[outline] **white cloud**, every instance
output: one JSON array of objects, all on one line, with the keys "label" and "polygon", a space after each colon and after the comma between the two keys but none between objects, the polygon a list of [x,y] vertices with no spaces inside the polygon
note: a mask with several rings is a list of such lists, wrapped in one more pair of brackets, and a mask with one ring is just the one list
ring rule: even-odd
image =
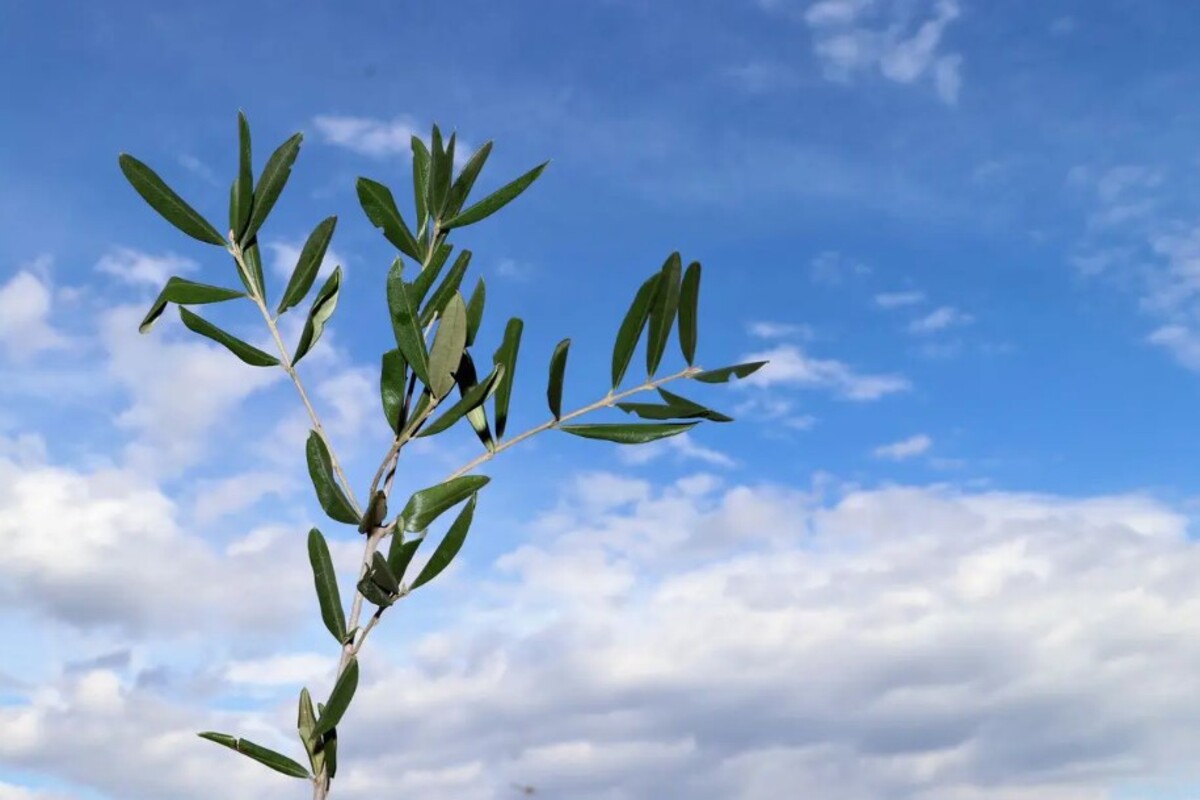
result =
[{"label": "white cloud", "polygon": [[411,153],[411,136],[420,135],[414,121],[408,117],[398,117],[391,120],[382,120],[373,118],[349,116],[323,115],[313,118],[314,127],[327,143],[348,149],[359,154],[377,158]]},{"label": "white cloud", "polygon": [[154,255],[131,248],[123,247],[114,247],[96,263],[96,271],[116,277],[126,283],[136,285],[148,285],[157,289],[162,287],[170,277],[195,271],[197,265],[191,259],[171,253]]},{"label": "white cloud", "polygon": [[924,302],[926,298],[924,292],[918,291],[905,291],[903,292],[879,293],[874,296],[874,301],[877,306],[884,309],[890,309],[904,307],[919,304]]},{"label": "white cloud", "polygon": [[225,670],[224,677],[229,682],[254,686],[286,686],[290,689],[296,685],[309,685],[325,680],[331,680],[337,663],[337,654],[305,653],[290,653],[262,658],[230,662]]},{"label": "white cloud", "polygon": [[787,338],[812,339],[814,334],[811,327],[803,324],[762,321],[754,321],[747,326],[749,334],[757,338],[770,339]]},{"label": "white cloud", "polygon": [[944,330],[948,328],[966,325],[973,322],[973,317],[952,306],[941,306],[920,319],[914,320],[909,326],[909,331],[915,334],[926,334]]},{"label": "white cloud", "polygon": [[899,441],[877,447],[873,451],[873,455],[877,458],[898,461],[909,459],[926,453],[932,446],[932,440],[927,434],[918,434]]},{"label": "white cloud", "polygon": [[722,467],[733,467],[736,463],[733,458],[717,450],[700,445],[692,437],[686,432],[670,438],[635,447],[623,448],[617,452],[621,462],[632,465],[643,465],[667,456],[673,456],[680,461],[694,460]]},{"label": "white cloud", "polygon": [[814,258],[810,265],[810,277],[813,282],[818,284],[834,286],[844,284],[847,280],[856,278],[860,279],[872,273],[870,267],[856,260],[835,251],[823,251]]},{"label": "white cloud", "polygon": [[[304,239],[289,241],[270,241],[265,244],[271,255],[270,268],[276,275],[285,280],[290,279],[303,248]],[[348,261],[338,252],[331,247],[326,252],[319,269],[318,277],[325,278],[339,265],[346,271],[348,267]]]},{"label": "white cloud", "polygon": [[1200,371],[1200,336],[1196,332],[1181,324],[1170,324],[1159,327],[1147,337],[1147,342],[1166,348],[1180,364],[1192,370]]},{"label": "white cloud", "polygon": [[68,339],[53,326],[50,320],[52,311],[53,295],[47,279],[36,274],[48,272],[49,258],[44,257],[22,268],[6,283],[0,286],[0,344],[8,355],[18,361],[24,361],[41,352],[67,347]]},{"label": "white cloud", "polygon": [[861,374],[842,362],[829,359],[816,359],[809,356],[799,347],[792,345],[781,345],[773,349],[748,355],[742,361],[769,361],[769,363],[741,383],[763,387],[786,385],[814,388],[827,388],[848,399],[862,401],[876,400],[889,394],[908,390],[911,386],[906,378],[891,374]]},{"label": "white cloud", "polygon": [[497,264],[495,269],[496,273],[499,277],[511,280],[520,281],[528,280],[534,271],[530,265],[518,262],[514,259],[506,258],[500,260]]},{"label": "white cloud", "polygon": [[[940,99],[951,106],[957,101],[962,83],[962,55],[955,53],[944,53],[942,45],[946,30],[962,14],[957,0],[923,0],[917,3],[894,0],[822,0],[809,6],[803,17],[813,36],[813,47],[827,80],[849,83],[862,74],[877,71],[882,77],[900,84],[912,84],[929,77]],[[782,4],[766,3],[767,10],[780,9]]]},{"label": "white cloud", "polygon": [[282,496],[295,487],[295,482],[284,474],[261,470],[251,470],[220,479],[199,482],[193,503],[194,515],[198,522],[206,524],[231,514],[239,512],[251,507],[269,495]]}]

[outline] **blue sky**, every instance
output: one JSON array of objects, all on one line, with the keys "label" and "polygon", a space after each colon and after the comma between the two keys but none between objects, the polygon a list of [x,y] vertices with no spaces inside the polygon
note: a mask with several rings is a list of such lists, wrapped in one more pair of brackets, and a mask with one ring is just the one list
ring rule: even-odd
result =
[{"label": "blue sky", "polygon": [[[0,800],[211,796],[212,769],[240,769],[181,733],[223,724],[284,747],[297,684],[328,687],[333,655],[315,617],[301,537],[320,516],[298,463],[307,426],[287,382],[188,336],[171,314],[146,338],[135,325],[167,276],[233,283],[232,265],[160,221],[122,180],[115,157],[135,153],[211,219],[221,220],[236,161],[236,111],[252,123],[257,165],[294,130],[307,136],[293,175],[262,236],[276,294],[308,231],[329,213],[340,218],[330,257],[347,275],[338,316],[302,369],[354,480],[365,486],[388,440],[377,403],[378,353],[392,345],[382,284],[393,252],[357,207],[355,177],[379,179],[407,200],[409,136],[436,122],[472,145],[497,142],[480,186],[491,188],[547,158],[551,167],[520,201],[458,237],[489,286],[486,353],[513,313],[526,319],[512,427],[543,421],[545,366],[555,341],[573,337],[566,405],[582,406],[603,394],[614,328],[638,285],[673,249],[704,263],[699,361],[707,367],[763,356],[773,363],[743,385],[688,390],[739,419],[638,451],[546,435],[487,466],[486,519],[450,575],[399,609],[372,644],[371,710],[348,722],[347,739],[425,720],[427,696],[483,709],[447,716],[408,754],[368,745],[342,792],[366,798],[386,772],[427,797],[506,797],[511,777],[572,798],[639,798],[690,788],[694,797],[760,798],[793,783],[830,798],[1184,798],[1200,732],[1194,675],[1191,519],[1200,489],[1190,431],[1200,394],[1200,194],[1195,189],[1200,8],[1165,0],[988,4],[978,0],[599,0],[584,3],[12,4],[0,29],[0,73],[11,112],[0,129],[0,460],[0,534],[12,557],[0,562],[0,629],[24,643],[0,653]],[[476,454],[471,433],[457,430],[443,451],[416,448],[398,486],[409,491],[436,480]],[[267,342],[250,309],[218,309],[212,316],[251,341]],[[251,770],[235,774],[246,797],[299,797]],[[358,542],[328,524],[347,591]],[[115,727],[143,744],[117,752],[98,732]],[[662,641],[690,657],[686,666],[657,663]],[[1128,664],[1166,676],[1152,688]],[[823,705],[833,692],[850,716]]]}]

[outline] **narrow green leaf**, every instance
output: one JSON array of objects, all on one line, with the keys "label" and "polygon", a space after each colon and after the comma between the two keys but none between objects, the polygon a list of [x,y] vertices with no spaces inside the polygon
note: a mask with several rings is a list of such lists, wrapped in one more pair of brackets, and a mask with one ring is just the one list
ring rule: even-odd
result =
[{"label": "narrow green leaf", "polygon": [[179,310],[184,325],[190,330],[219,343],[245,363],[252,366],[267,367],[279,365],[279,360],[273,356],[235,337],[180,305]]},{"label": "narrow green leaf", "polygon": [[526,190],[542,173],[549,162],[545,162],[518,178],[444,223],[442,227],[447,230],[462,227],[476,223],[486,218],[502,208]]},{"label": "narrow green leaf", "polygon": [[380,552],[374,552],[372,559],[372,563],[370,572],[371,578],[383,591],[390,595],[396,595],[399,591],[399,584],[389,567],[386,558]]},{"label": "narrow green leaf", "polygon": [[549,378],[547,392],[548,405],[555,420],[560,419],[564,378],[571,339],[567,338],[559,342],[552,354],[549,370]]},{"label": "narrow green leaf", "polygon": [[398,581],[402,581],[408,567],[424,539],[424,536],[406,540],[404,539],[402,530],[397,529],[393,535],[387,558],[389,568],[392,574]]},{"label": "narrow green leaf", "polygon": [[245,739],[240,739],[224,734],[209,732],[197,734],[202,738],[220,744],[246,756],[278,772],[293,777],[306,779],[311,777],[309,771],[299,763],[281,754]]},{"label": "narrow green leaf", "polygon": [[486,287],[483,277],[480,277],[468,301],[467,309],[468,311],[467,344],[468,348],[473,344],[481,324],[486,298]]},{"label": "narrow green leaf", "polygon": [[315,297],[304,326],[292,362],[293,366],[301,360],[319,340],[328,321],[336,309],[340,291],[341,267],[337,266]]},{"label": "narrow green leaf", "polygon": [[493,143],[488,141],[474,153],[464,166],[462,171],[452,185],[445,212],[446,216],[451,217],[457,214],[462,208],[469,196],[470,192],[492,149]]},{"label": "narrow green leaf", "polygon": [[493,363],[504,366],[504,373],[497,388],[494,400],[495,428],[496,438],[501,440],[507,426],[508,412],[523,326],[523,321],[515,316],[508,321],[501,344],[493,356]]},{"label": "narrow green leaf", "polygon": [[272,154],[265,165],[255,188],[250,219],[240,239],[244,242],[253,238],[268,216],[284,188],[300,149],[303,138],[302,133],[296,133],[279,146]]},{"label": "narrow green leaf", "polygon": [[216,245],[226,245],[225,239],[212,225],[163,182],[155,172],[142,162],[127,154],[120,154],[119,165],[126,178],[142,198],[165,219],[186,234],[200,241]]},{"label": "narrow green leaf", "polygon": [[193,282],[179,277],[171,277],[167,282],[147,314],[139,326],[139,332],[146,333],[161,315],[169,302],[181,305],[195,305],[221,302],[247,296],[243,292],[226,288]]},{"label": "narrow green leaf", "polygon": [[382,360],[380,386],[382,404],[385,416],[393,432],[399,432],[405,397],[407,374],[407,364],[398,348],[383,353]]},{"label": "narrow green leaf", "polygon": [[397,207],[391,191],[382,184],[360,176],[356,185],[360,205],[373,225],[382,230],[384,235],[399,251],[421,262],[423,255],[413,234],[403,219]]},{"label": "narrow green leaf", "polygon": [[413,155],[413,188],[418,227],[423,228],[427,225],[429,217],[429,187],[431,155],[425,143],[418,137],[414,135],[411,139],[411,147]]},{"label": "narrow green leaf", "polygon": [[325,732],[323,739],[323,750],[327,765],[327,778],[331,779],[335,777],[337,772],[337,749],[338,739],[336,729]]},{"label": "narrow green leaf", "polygon": [[311,740],[316,720],[311,695],[305,686],[300,693],[298,704],[297,729],[306,745]]},{"label": "narrow green leaf", "polygon": [[661,273],[656,273],[644,282],[637,292],[633,301],[619,328],[614,346],[612,362],[612,388],[616,389],[623,379],[648,319],[651,305],[661,278]]},{"label": "narrow green leaf", "polygon": [[695,426],[697,422],[690,423],[634,424],[586,424],[561,426],[560,430],[580,437],[614,442],[620,444],[640,444],[654,441],[683,433]]},{"label": "narrow green leaf", "polygon": [[381,608],[385,608],[389,607],[393,604],[395,599],[373,582],[369,574],[363,576],[357,584],[357,590],[367,601]]},{"label": "narrow green leaf", "polygon": [[442,243],[438,247],[428,265],[421,268],[416,278],[411,283],[414,306],[420,307],[424,302],[426,297],[434,282],[440,273],[454,247],[447,243]]},{"label": "narrow green leaf", "polygon": [[442,313],[450,301],[458,291],[471,259],[472,251],[464,250],[459,255],[446,276],[434,291],[425,307],[422,311],[420,320],[422,327],[428,326],[438,314]]},{"label": "narrow green leaf", "polygon": [[691,367],[694,363],[698,332],[697,316],[698,312],[698,299],[701,276],[701,264],[694,261],[687,268],[684,274],[679,297],[678,318],[678,333],[681,349],[686,362]]},{"label": "narrow green leaf", "polygon": [[404,530],[412,532],[425,530],[441,514],[479,490],[490,481],[489,477],[478,475],[468,475],[452,479],[443,483],[418,491],[411,496],[401,515]]},{"label": "narrow green leaf", "polygon": [[253,238],[243,246],[243,259],[247,271],[243,271],[242,266],[235,261],[235,269],[248,293],[265,299],[265,282],[260,249],[257,243],[257,239]]},{"label": "narrow green leaf", "polygon": [[231,201],[230,223],[234,238],[240,241],[250,217],[253,204],[254,185],[251,155],[251,139],[248,121],[243,113],[239,111],[238,118],[239,148],[239,168],[234,183]]},{"label": "narrow green leaf", "polygon": [[661,271],[659,286],[654,302],[651,306],[649,315],[646,354],[647,375],[652,378],[661,361],[677,312],[680,292],[681,266],[680,254],[676,252],[669,256]]},{"label": "narrow green leaf", "polygon": [[428,355],[423,331],[419,323],[419,314],[409,284],[403,280],[403,264],[397,257],[389,270],[387,281],[387,296],[390,315],[396,342],[405,360],[421,382],[426,386],[430,386]]},{"label": "narrow green leaf", "polygon": [[310,431],[306,446],[306,454],[309,473],[320,505],[329,517],[342,523],[356,525],[360,522],[359,516],[337,482],[330,454],[322,437],[315,431]]},{"label": "narrow green leaf", "polygon": [[705,419],[716,422],[731,422],[732,418],[720,413],[687,401],[686,405],[676,404],[669,401],[665,404],[628,402],[618,403],[617,407],[627,413],[632,413],[643,419],[660,420],[687,419]]},{"label": "narrow green leaf", "polygon": [[765,360],[758,362],[750,362],[706,371],[691,376],[692,379],[706,383],[724,383],[733,378],[741,379],[747,377],[755,372],[767,363]]},{"label": "narrow green leaf", "polygon": [[690,418],[701,418],[716,422],[731,422],[734,418],[708,408],[660,387],[656,390],[667,404],[672,406],[682,412],[682,416]]},{"label": "narrow green leaf", "polygon": [[328,731],[333,729],[342,718],[350,704],[357,688],[359,677],[359,669],[357,659],[351,656],[345,668],[339,676],[324,708],[319,717],[313,735],[321,735]]},{"label": "narrow green leaf", "polygon": [[469,500],[457,517],[428,561],[412,584],[410,588],[415,589],[437,577],[451,562],[461,549],[471,525],[477,501],[477,494],[472,494]]},{"label": "narrow green leaf", "polygon": [[485,381],[475,384],[462,393],[459,400],[430,424],[421,430],[417,438],[435,435],[447,429],[473,410],[479,408],[491,395],[495,391],[504,370],[503,366],[497,365]]},{"label": "narrow green leaf", "polygon": [[337,216],[331,216],[319,223],[305,242],[296,265],[277,309],[277,315],[301,303],[314,283],[327,251],[337,223]]},{"label": "narrow green leaf", "polygon": [[440,221],[450,187],[453,168],[453,151],[456,135],[452,133],[447,146],[443,147],[442,135],[438,127],[434,124],[431,141],[430,211],[434,219]]},{"label": "narrow green leaf", "polygon": [[[495,445],[491,432],[484,403],[495,393],[503,369],[497,366],[493,368],[488,380],[489,385],[480,404],[467,411],[467,418],[476,435],[489,451],[494,451]],[[458,371],[455,376],[461,398],[479,384],[478,375],[470,351],[464,351]]]},{"label": "narrow green leaf", "polygon": [[325,626],[338,642],[342,642],[346,636],[346,623],[336,576],[327,544],[324,537],[317,528],[311,528],[308,539],[308,552],[321,614]]},{"label": "narrow green leaf", "polygon": [[382,491],[376,491],[372,497],[359,527],[359,532],[368,533],[382,525],[387,514],[387,494]]},{"label": "narrow green leaf", "polygon": [[466,306],[460,294],[455,293],[443,312],[430,352],[429,375],[432,382],[429,387],[436,398],[440,399],[446,396],[455,385],[454,374],[460,362],[466,339],[467,315]]}]

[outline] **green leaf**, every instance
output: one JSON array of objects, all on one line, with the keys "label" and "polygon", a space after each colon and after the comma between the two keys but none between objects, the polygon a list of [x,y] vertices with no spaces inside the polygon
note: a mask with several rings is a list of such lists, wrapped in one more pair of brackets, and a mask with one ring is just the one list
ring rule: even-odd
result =
[{"label": "green leaf", "polygon": [[411,282],[414,305],[418,307],[424,303],[425,298],[448,258],[453,246],[447,243],[442,243],[438,247],[428,265],[422,267],[416,278]]},{"label": "green leaf", "polygon": [[357,525],[361,519],[337,482],[330,454],[322,437],[315,431],[310,431],[306,446],[306,454],[309,473],[320,505],[329,517],[343,523]]},{"label": "green leaf", "polygon": [[306,779],[311,777],[309,771],[299,763],[279,753],[256,744],[246,739],[241,739],[225,734],[210,732],[198,733],[200,737],[227,747],[248,757],[278,772],[293,777]]},{"label": "green leaf", "polygon": [[382,524],[387,514],[387,494],[382,491],[376,491],[372,497],[359,527],[359,532],[368,533]]},{"label": "green leaf", "polygon": [[391,191],[384,185],[360,176],[356,185],[360,205],[373,225],[382,230],[384,235],[398,250],[418,261],[422,261],[422,254],[414,236],[400,214]]},{"label": "green leaf", "polygon": [[474,343],[478,330],[481,324],[486,298],[486,287],[484,279],[480,276],[468,301],[467,308],[468,312],[467,343],[468,348]]},{"label": "green leaf", "polygon": [[413,180],[414,198],[417,217],[417,224],[419,228],[425,227],[429,217],[429,206],[428,202],[431,161],[431,155],[425,143],[418,137],[414,135],[411,139],[411,147],[413,155]]},{"label": "green leaf", "polygon": [[660,363],[676,316],[680,292],[681,264],[680,254],[676,252],[669,256],[661,271],[661,276],[655,300],[650,309],[646,353],[647,375],[652,378]]},{"label": "green leaf", "polygon": [[733,418],[686,400],[681,404],[669,401],[665,404],[619,402],[616,406],[627,413],[632,413],[644,419],[659,420],[686,419],[705,419],[716,422],[731,422]]},{"label": "green leaf", "polygon": [[245,115],[239,111],[238,118],[239,142],[239,169],[231,191],[230,216],[230,225],[234,239],[239,241],[249,220],[253,204],[254,185],[251,158],[251,142],[249,125]]},{"label": "green leaf", "polygon": [[382,589],[372,580],[369,574],[362,576],[357,585],[358,592],[368,601],[381,608],[385,608],[389,607],[394,603],[395,599]]},{"label": "green leaf", "polygon": [[682,417],[706,419],[715,422],[731,422],[734,418],[708,408],[660,387],[656,390],[667,404],[682,412]]},{"label": "green leaf", "polygon": [[450,301],[442,315],[430,352],[429,374],[432,382],[429,387],[436,398],[440,399],[446,396],[455,385],[454,374],[460,362],[466,339],[467,315],[466,307],[461,295],[456,293]]},{"label": "green leaf", "polygon": [[438,126],[434,125],[431,142],[430,212],[434,219],[440,221],[450,187],[453,168],[453,151],[455,144],[455,134],[451,135],[447,146],[443,147],[442,136]]},{"label": "green leaf", "polygon": [[612,364],[612,388],[616,389],[623,379],[646,324],[649,316],[651,304],[655,296],[662,273],[656,273],[644,282],[638,291],[619,329],[614,346]]},{"label": "green leaf", "polygon": [[466,164],[451,188],[445,211],[445,216],[453,216],[461,210],[469,194],[493,147],[493,143],[489,140],[473,154]]},{"label": "green leaf", "polygon": [[389,568],[386,558],[380,552],[374,552],[372,559],[372,563],[370,572],[371,578],[381,589],[390,595],[396,595],[399,591],[399,585],[398,581]]},{"label": "green leaf", "polygon": [[565,372],[571,339],[567,338],[559,342],[552,354],[549,370],[549,378],[547,392],[548,405],[555,420],[560,419],[563,388]]},{"label": "green leaf", "polygon": [[417,438],[435,435],[449,428],[464,416],[482,405],[495,390],[504,371],[503,366],[497,365],[485,381],[475,384],[462,393],[459,400],[429,425],[421,430]]},{"label": "green leaf", "polygon": [[407,371],[407,364],[398,348],[383,353],[382,360],[380,384],[382,405],[386,419],[393,432],[399,433],[405,398]]},{"label": "green leaf", "polygon": [[327,544],[325,538],[317,528],[311,528],[308,539],[308,552],[321,614],[325,626],[338,642],[342,642],[346,637],[346,623],[336,576]]},{"label": "green leaf", "polygon": [[397,529],[393,535],[387,558],[390,571],[397,581],[402,581],[408,567],[425,537],[419,537],[405,541],[402,530]]},{"label": "green leaf", "polygon": [[190,330],[217,342],[225,347],[242,361],[252,366],[267,367],[279,365],[279,360],[273,356],[235,337],[197,315],[180,306],[179,311],[184,325]]},{"label": "green leaf", "polygon": [[315,297],[304,326],[292,362],[293,366],[301,360],[319,340],[326,324],[336,309],[340,291],[341,267],[337,266],[330,275]]},{"label": "green leaf", "polygon": [[701,278],[701,264],[694,261],[687,268],[684,274],[679,297],[678,318],[678,333],[681,349],[686,362],[691,367],[694,363],[698,332],[697,318],[698,310],[698,297]]},{"label": "green leaf", "polygon": [[458,291],[472,256],[471,250],[464,250],[459,255],[450,270],[434,292],[422,312],[420,322],[423,328],[431,324],[437,315],[442,313],[451,299]]},{"label": "green leaf", "polygon": [[512,201],[529,187],[541,174],[549,162],[545,162],[478,202],[444,223],[442,227],[447,230],[465,226],[479,222],[497,211]]},{"label": "green leaf", "polygon": [[308,755],[313,774],[319,774],[324,764],[324,755],[321,751],[321,741],[313,736],[316,721],[316,717],[310,693],[305,686],[299,695],[297,718],[297,729],[302,743]]},{"label": "green leaf", "polygon": [[249,293],[265,299],[265,283],[260,250],[256,238],[251,240],[244,246],[242,254],[248,273],[243,271],[242,267],[235,261],[235,267],[240,278]]},{"label": "green leaf", "polygon": [[337,743],[338,741],[336,729],[325,732],[323,739],[323,749],[327,765],[327,787],[328,785],[328,780],[336,776],[337,770]]},{"label": "green leaf", "polygon": [[127,154],[120,154],[119,165],[126,178],[142,198],[165,219],[186,234],[200,241],[216,245],[226,245],[225,240],[213,226],[162,181],[160,177],[144,163]]},{"label": "green leaf", "polygon": [[359,669],[357,659],[352,655],[345,668],[339,676],[325,706],[318,719],[313,735],[321,735],[333,729],[342,718],[354,696],[359,681]]},{"label": "green leaf", "polygon": [[[495,443],[492,437],[486,411],[482,404],[494,394],[502,372],[501,367],[494,367],[488,381],[489,385],[480,404],[466,412],[468,420],[479,439],[489,451],[494,451]],[[474,362],[469,351],[464,351],[461,363],[455,377],[461,398],[479,384],[478,377]]]},{"label": "green leaf", "polygon": [[412,584],[410,588],[415,589],[437,577],[451,562],[461,549],[471,525],[477,501],[477,493],[472,495],[428,561]]},{"label": "green leaf", "polygon": [[139,326],[139,332],[146,334],[170,302],[182,305],[195,305],[222,302],[246,296],[244,292],[190,281],[179,277],[172,277],[167,282],[147,314]]},{"label": "green leaf", "polygon": [[441,514],[479,490],[490,481],[489,477],[478,475],[468,475],[455,478],[440,484],[418,491],[411,496],[402,513],[403,529],[410,532],[423,531]]},{"label": "green leaf", "polygon": [[620,444],[640,444],[654,441],[683,433],[695,426],[697,422],[690,423],[634,424],[588,424],[560,426],[560,430],[580,437],[614,442]]},{"label": "green leaf", "polygon": [[501,344],[493,356],[493,363],[504,366],[504,372],[494,397],[495,430],[497,439],[502,438],[507,424],[509,406],[523,326],[523,321],[515,316],[508,321]]},{"label": "green leaf", "polygon": [[397,257],[389,270],[387,281],[387,296],[390,315],[396,342],[401,353],[419,380],[426,386],[430,386],[429,365],[424,334],[419,322],[419,313],[414,299],[411,285],[403,280],[403,264]]},{"label": "green leaf", "polygon": [[312,232],[305,243],[277,310],[277,314],[281,314],[300,303],[312,287],[325,256],[337,223],[337,216],[331,216],[322,221]]},{"label": "green leaf", "polygon": [[733,378],[741,379],[747,377],[755,372],[768,362],[760,361],[758,362],[750,362],[706,371],[691,376],[692,379],[706,383],[724,383]]},{"label": "green leaf", "polygon": [[296,133],[288,139],[273,152],[264,167],[255,189],[250,219],[239,241],[245,242],[253,238],[268,216],[285,186],[300,149],[303,137],[302,133]]}]

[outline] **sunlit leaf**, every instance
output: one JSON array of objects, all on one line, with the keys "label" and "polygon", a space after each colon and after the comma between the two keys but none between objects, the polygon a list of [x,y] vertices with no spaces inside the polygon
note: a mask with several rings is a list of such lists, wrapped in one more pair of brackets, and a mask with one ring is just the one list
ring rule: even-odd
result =
[{"label": "sunlit leaf", "polygon": [[430,297],[421,314],[420,323],[423,328],[431,324],[437,315],[442,313],[448,304],[458,291],[472,257],[471,251],[465,249],[459,255],[445,277]]},{"label": "sunlit leaf", "polygon": [[418,491],[412,495],[401,514],[404,530],[412,532],[423,531],[441,514],[479,490],[490,481],[489,477],[478,475],[468,475],[455,478],[440,484]]},{"label": "sunlit leaf", "polygon": [[387,296],[391,320],[397,345],[404,358],[421,382],[426,386],[430,386],[429,365],[424,334],[419,322],[419,313],[411,291],[411,285],[403,280],[403,264],[397,257],[390,268],[387,279]]},{"label": "sunlit leaf", "polygon": [[432,382],[429,386],[435,397],[439,399],[445,396],[455,386],[454,373],[459,364],[466,340],[467,314],[466,307],[461,295],[456,293],[449,302],[442,314],[430,352],[429,377]]},{"label": "sunlit leaf", "polygon": [[485,380],[472,386],[463,393],[458,401],[451,406],[431,423],[420,431],[417,438],[435,435],[447,429],[471,411],[480,407],[495,390],[504,371],[503,366],[497,365]]},{"label": "sunlit leaf", "polygon": [[320,505],[329,517],[337,521],[347,524],[357,525],[361,519],[337,482],[331,456],[323,439],[316,431],[310,431],[306,446],[306,454],[309,473]]},{"label": "sunlit leaf", "polygon": [[429,195],[429,184],[431,165],[431,155],[425,143],[418,137],[414,135],[411,139],[411,147],[413,155],[413,188],[418,227],[425,227],[428,221],[429,213],[428,199]]},{"label": "sunlit leaf", "polygon": [[306,779],[311,777],[307,769],[299,763],[281,754],[245,739],[241,739],[225,734],[209,732],[197,734],[202,738],[220,744],[246,756],[276,771],[291,777]]},{"label": "sunlit leaf", "polygon": [[360,205],[373,225],[382,230],[384,235],[399,251],[421,262],[422,254],[414,236],[400,214],[391,191],[382,184],[360,176],[356,185]]},{"label": "sunlit leaf", "polygon": [[407,364],[398,348],[383,353],[382,360],[380,384],[382,404],[385,416],[393,432],[399,432],[403,414],[407,375]]},{"label": "sunlit leaf", "polygon": [[165,219],[186,234],[200,241],[216,245],[226,245],[225,239],[212,225],[163,182],[155,172],[142,162],[127,154],[120,154],[119,165],[126,178],[143,199]]},{"label": "sunlit leaf", "polygon": [[442,227],[448,230],[473,224],[482,220],[494,213],[509,203],[526,190],[541,174],[549,162],[545,162],[466,209],[451,219],[444,222]]},{"label": "sunlit leaf", "polygon": [[488,141],[474,153],[464,166],[451,188],[444,215],[450,217],[456,215],[462,208],[469,194],[493,147],[493,143]]},{"label": "sunlit leaf", "polygon": [[273,208],[289,178],[291,170],[299,152],[304,134],[296,133],[279,146],[272,154],[265,165],[255,188],[251,216],[245,230],[239,240],[245,242],[253,238]]},{"label": "sunlit leaf", "polygon": [[292,361],[293,365],[299,362],[319,340],[328,321],[336,309],[340,291],[341,267],[337,266],[315,297],[304,326]]}]

